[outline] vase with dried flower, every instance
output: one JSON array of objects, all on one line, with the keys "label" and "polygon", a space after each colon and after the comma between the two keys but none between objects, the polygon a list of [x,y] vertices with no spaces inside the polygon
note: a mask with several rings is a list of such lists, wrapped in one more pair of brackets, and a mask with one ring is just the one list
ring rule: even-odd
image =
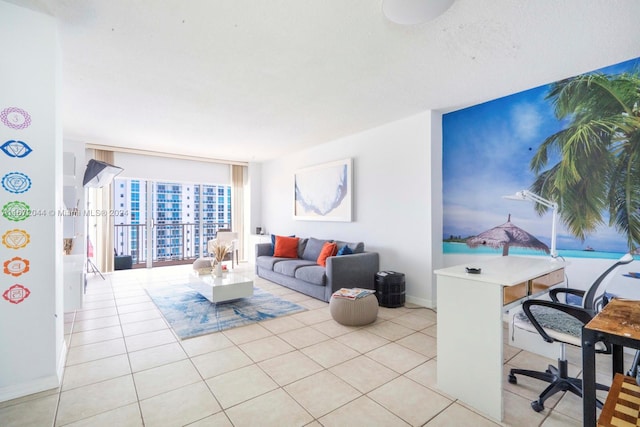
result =
[{"label": "vase with dried flower", "polygon": [[74,242],[74,238],[64,238],[63,241],[63,250],[65,254],[66,255],[70,255],[73,249]]},{"label": "vase with dried flower", "polygon": [[222,276],[223,271],[222,266],[222,262],[231,249],[231,245],[214,239],[213,244],[209,244],[209,251],[212,256],[212,267],[213,271],[216,276]]}]

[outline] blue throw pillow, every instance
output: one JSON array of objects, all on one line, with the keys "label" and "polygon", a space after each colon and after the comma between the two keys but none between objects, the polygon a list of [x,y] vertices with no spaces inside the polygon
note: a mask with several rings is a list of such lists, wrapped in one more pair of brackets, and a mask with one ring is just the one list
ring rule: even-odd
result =
[{"label": "blue throw pillow", "polygon": [[353,254],[353,252],[349,246],[347,245],[346,245],[342,247],[337,253],[338,256]]}]

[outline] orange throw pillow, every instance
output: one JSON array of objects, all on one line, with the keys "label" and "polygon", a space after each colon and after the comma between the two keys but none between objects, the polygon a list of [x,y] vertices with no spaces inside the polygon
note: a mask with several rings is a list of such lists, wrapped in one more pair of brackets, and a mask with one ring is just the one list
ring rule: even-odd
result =
[{"label": "orange throw pillow", "polygon": [[331,256],[335,256],[338,250],[337,248],[337,244],[333,243],[325,242],[319,255],[317,259],[317,264],[324,267],[326,266],[326,259]]},{"label": "orange throw pillow", "polygon": [[297,254],[299,238],[295,237],[276,236],[275,244],[274,249],[274,257],[294,258],[298,258],[298,252]]}]

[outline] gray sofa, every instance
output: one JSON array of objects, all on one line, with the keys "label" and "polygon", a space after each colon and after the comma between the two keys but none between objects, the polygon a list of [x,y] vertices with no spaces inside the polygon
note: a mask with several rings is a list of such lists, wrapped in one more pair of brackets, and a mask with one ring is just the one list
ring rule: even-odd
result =
[{"label": "gray sofa", "polygon": [[351,254],[331,256],[326,259],[326,268],[315,263],[326,240],[311,238],[300,238],[298,245],[298,258],[273,257],[273,245],[269,243],[261,243],[256,245],[256,274],[263,278],[321,300],[328,302],[333,292],[341,288],[350,288],[355,287],[373,289],[376,274],[379,268],[379,257],[377,252],[364,252],[364,242],[353,243],[336,241],[339,250],[346,246],[350,248]]}]

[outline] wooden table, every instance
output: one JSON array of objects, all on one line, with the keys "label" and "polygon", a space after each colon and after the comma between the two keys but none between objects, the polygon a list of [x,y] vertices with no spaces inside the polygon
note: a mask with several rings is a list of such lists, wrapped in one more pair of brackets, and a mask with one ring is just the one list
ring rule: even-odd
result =
[{"label": "wooden table", "polygon": [[595,379],[596,375],[595,366],[595,344],[601,341],[612,345],[612,360],[613,374],[622,373],[624,368],[623,353],[624,347],[640,349],[640,301],[619,299],[614,299],[583,328],[582,335],[583,390],[583,426],[596,427],[596,396]]}]

